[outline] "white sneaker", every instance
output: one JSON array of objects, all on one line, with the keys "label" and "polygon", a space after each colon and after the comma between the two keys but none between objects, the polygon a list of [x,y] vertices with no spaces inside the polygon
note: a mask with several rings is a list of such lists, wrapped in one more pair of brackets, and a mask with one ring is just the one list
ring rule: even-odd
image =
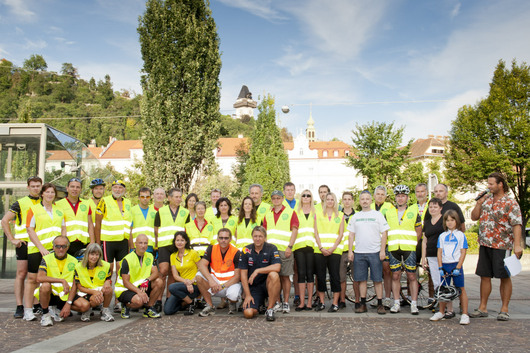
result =
[{"label": "white sneaker", "polygon": [[470,319],[468,315],[466,314],[462,314],[461,317],[460,321],[460,325],[466,325],[470,324]]},{"label": "white sneaker", "polygon": [[53,326],[54,324],[50,313],[46,313],[48,314],[43,314],[41,318],[41,323],[40,321],[41,326],[45,327],[49,326]]},{"label": "white sneaker", "polygon": [[284,302],[282,305],[282,312],[285,313],[289,313],[290,311],[290,306],[288,302]]},{"label": "white sneaker", "polygon": [[274,312],[277,312],[282,310],[282,306],[280,302],[276,302],[275,306],[272,308]]},{"label": "white sneaker", "polygon": [[115,303],[115,304],[113,309],[114,313],[121,313],[122,306],[120,302],[119,302]]},{"label": "white sneaker", "polygon": [[101,312],[101,318],[99,318],[103,321],[108,322],[114,321],[114,318],[109,308],[107,307],[108,308],[103,308]]},{"label": "white sneaker", "polygon": [[215,307],[209,305],[205,305],[207,306],[199,313],[199,316],[204,317],[205,317],[216,314],[215,313]]},{"label": "white sneaker", "polygon": [[383,301],[383,306],[387,308],[391,308],[393,304],[393,302],[391,298],[384,298]]},{"label": "white sneaker", "polygon": [[60,322],[64,321],[64,317],[63,319],[60,315],[60,311],[54,306],[50,306],[49,308],[49,312],[51,315],[51,316],[55,322]]},{"label": "white sneaker", "polygon": [[394,303],[390,310],[391,313],[399,313],[400,311],[400,304],[398,303]]},{"label": "white sneaker", "polygon": [[430,321],[439,321],[443,319],[444,318],[444,314],[438,311],[438,312],[435,313],[430,319]]},{"label": "white sneaker", "polygon": [[419,313],[419,311],[416,304],[411,303],[410,308],[411,314],[414,315],[418,315]]},{"label": "white sneaker", "polygon": [[230,315],[232,315],[236,313],[237,311],[237,302],[233,302],[229,301],[228,308],[229,308],[228,313]]},{"label": "white sneaker", "polygon": [[82,313],[81,316],[81,321],[84,322],[89,322],[90,320],[90,318],[92,311],[91,307],[88,311]]},{"label": "white sneaker", "polygon": [[33,312],[33,309],[31,308],[26,308],[24,309],[24,313],[23,320],[26,321],[33,321],[37,319],[37,318]]}]

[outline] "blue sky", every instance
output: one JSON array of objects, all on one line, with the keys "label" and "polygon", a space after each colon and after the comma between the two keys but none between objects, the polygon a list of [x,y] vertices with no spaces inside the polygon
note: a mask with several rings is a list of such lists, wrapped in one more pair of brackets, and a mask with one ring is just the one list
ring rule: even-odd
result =
[{"label": "blue sky", "polygon": [[[423,138],[430,134],[446,136],[459,108],[465,104],[473,104],[487,94],[493,71],[499,59],[530,62],[530,2],[524,0],[482,1],[432,0],[419,1],[393,0],[360,1],[354,0],[211,0],[211,7],[219,32],[223,66],[221,73],[222,90],[221,109],[224,114],[234,113],[232,106],[243,83],[248,86],[255,100],[266,91],[275,96],[278,110],[283,105],[290,105],[290,114],[279,113],[281,125],[286,127],[295,135],[305,130],[311,103],[318,139],[326,140],[336,137],[349,143],[356,123],[362,124],[372,121],[395,122],[397,126],[405,125],[405,138]],[[32,54],[43,54],[50,70],[59,71],[62,63],[69,62],[79,69],[80,77],[102,79],[106,73],[111,76],[115,90],[128,89],[141,93],[139,80],[142,63],[137,31],[138,19],[145,9],[145,0],[0,0],[0,58],[5,58],[20,66]]]}]

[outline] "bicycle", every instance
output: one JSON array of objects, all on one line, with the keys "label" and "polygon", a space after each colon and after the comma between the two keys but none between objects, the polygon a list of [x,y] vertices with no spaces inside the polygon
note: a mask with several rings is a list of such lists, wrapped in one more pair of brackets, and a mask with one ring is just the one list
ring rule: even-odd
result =
[{"label": "bicycle", "polygon": [[[350,266],[348,264],[347,270],[346,293],[345,299],[352,303],[355,303],[355,294],[353,288],[353,284],[354,280],[352,271]],[[367,303],[373,300],[376,296],[374,284],[370,278],[370,269],[368,269],[367,288],[367,292],[366,301]]]},{"label": "bicycle", "polygon": [[[429,285],[430,273],[428,268],[425,268],[421,265],[417,265],[416,273],[416,277],[418,282],[418,294],[417,305],[418,309],[433,309],[436,305],[438,301],[431,299],[430,301],[429,290]],[[401,278],[400,280],[401,284],[400,297],[404,300],[409,304],[411,303],[411,299],[408,295],[408,283],[406,273],[407,272],[403,270],[401,274]]]}]

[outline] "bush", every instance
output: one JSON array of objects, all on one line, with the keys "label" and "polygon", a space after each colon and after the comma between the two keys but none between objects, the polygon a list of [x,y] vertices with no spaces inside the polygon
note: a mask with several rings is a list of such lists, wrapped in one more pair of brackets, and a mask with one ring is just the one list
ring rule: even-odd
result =
[{"label": "bush", "polygon": [[467,240],[468,244],[468,248],[467,253],[470,254],[478,254],[479,249],[478,238],[478,233],[469,231],[465,233]]}]

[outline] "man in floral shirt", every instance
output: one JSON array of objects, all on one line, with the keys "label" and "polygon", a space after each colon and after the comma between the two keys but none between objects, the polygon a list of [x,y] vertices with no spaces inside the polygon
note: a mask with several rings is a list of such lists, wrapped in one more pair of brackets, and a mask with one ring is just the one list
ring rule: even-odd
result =
[{"label": "man in floral shirt", "polygon": [[504,258],[508,256],[512,249],[519,259],[522,255],[521,237],[522,233],[522,220],[520,208],[516,201],[508,197],[508,186],[502,174],[494,172],[488,176],[488,188],[491,193],[481,197],[470,215],[473,221],[479,220],[480,224],[478,240],[480,246],[476,274],[481,277],[480,294],[480,304],[478,309],[471,313],[469,317],[488,317],[487,302],[492,289],[491,284],[491,277],[500,278],[500,291],[502,306],[497,319],[501,321],[509,321],[508,306],[512,291],[512,283],[509,274],[504,267]]}]

